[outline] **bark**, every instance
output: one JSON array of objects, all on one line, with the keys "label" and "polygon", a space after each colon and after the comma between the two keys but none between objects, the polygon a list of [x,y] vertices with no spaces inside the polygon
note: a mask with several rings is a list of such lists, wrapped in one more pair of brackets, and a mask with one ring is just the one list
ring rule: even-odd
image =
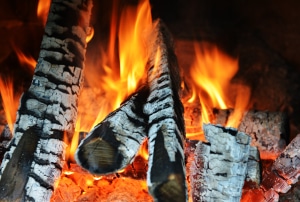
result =
[{"label": "bark", "polygon": [[262,188],[267,192],[273,193],[274,197],[274,201],[279,201],[279,193],[287,193],[291,189],[293,184],[297,183],[300,175],[300,166],[299,155],[300,139],[300,135],[297,135],[290,143],[285,149],[278,157],[270,168],[266,170],[263,176]]},{"label": "bark", "polygon": [[298,134],[290,143],[285,149],[279,156],[274,163],[272,167],[273,172],[274,171],[290,184],[294,184],[299,181],[300,171],[300,155],[299,151],[300,145],[300,134]]},{"label": "bark", "polygon": [[244,132],[252,137],[252,145],[258,147],[260,154],[261,159],[275,159],[284,149],[286,145],[286,141],[288,140],[289,136],[289,132],[288,128],[289,128],[287,117],[285,113],[279,112],[250,111],[244,115],[238,130]]},{"label": "bark", "polygon": [[54,188],[54,184],[60,175],[64,159],[65,144],[62,140],[65,133],[73,134],[77,111],[77,98],[81,87],[86,47],[86,36],[89,31],[89,23],[92,5],[92,1],[70,0],[72,1],[53,0],[51,5],[47,23],[45,29],[45,33],[42,40],[40,53],[30,88],[22,95],[14,129],[14,136],[5,155],[0,168],[0,199],[4,201],[49,201]]},{"label": "bark", "polygon": [[251,138],[243,133],[231,128],[225,128],[208,124],[209,125],[204,125],[204,130],[205,136],[208,142],[199,142],[196,147],[195,154],[195,159],[190,168],[191,194],[193,201],[240,201],[242,190],[246,176],[248,162],[250,151],[250,146]]},{"label": "bark", "polygon": [[[258,111],[250,110],[252,111],[245,112],[240,122],[238,129],[240,131],[250,135],[252,138],[252,142],[251,144],[259,149],[261,159],[276,159],[279,154],[283,151],[289,138],[289,123],[286,114],[282,112],[278,112]],[[185,107],[185,121],[187,130],[187,134],[191,135],[192,139],[194,134],[198,139],[204,140],[202,132],[201,134],[202,128],[201,114],[200,105],[190,104]],[[211,118],[212,118],[211,123],[216,124],[220,124],[224,126],[227,124],[228,119],[232,113],[232,110],[222,110],[214,109]]]},{"label": "bark", "polygon": [[106,174],[116,172],[122,169],[132,162],[145,138],[146,138],[146,121],[142,109],[142,107],[145,102],[148,95],[148,89],[144,87],[126,101],[116,110],[110,114],[90,132],[84,140],[80,144],[76,152],[76,160],[78,164],[93,173],[98,174]]},{"label": "bark", "polygon": [[150,118],[148,120],[149,156],[147,178],[148,187],[150,193],[156,201],[187,201],[187,197],[184,156],[183,145],[185,136],[185,132],[183,116],[183,107],[179,97],[180,82],[179,71],[175,54],[173,49],[172,38],[165,26],[160,20],[154,23],[150,46],[151,48],[148,73],[148,83],[150,90],[150,94],[144,107],[145,114]]}]

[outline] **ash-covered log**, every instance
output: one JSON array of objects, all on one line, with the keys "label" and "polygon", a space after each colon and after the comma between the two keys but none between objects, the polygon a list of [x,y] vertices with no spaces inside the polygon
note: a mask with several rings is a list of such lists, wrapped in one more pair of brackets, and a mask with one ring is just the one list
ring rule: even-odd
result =
[{"label": "ash-covered log", "polygon": [[75,155],[77,163],[91,172],[97,174],[108,174],[122,169],[132,162],[142,144],[146,137],[146,120],[142,109],[148,95],[149,91],[147,87],[143,87],[136,93],[126,100],[120,107],[110,114],[90,132],[84,140],[79,145]]},{"label": "ash-covered log", "polygon": [[47,23],[45,29],[45,33],[42,40],[40,53],[30,88],[22,95],[14,129],[14,136],[5,155],[0,168],[0,201],[49,201],[54,189],[54,183],[60,176],[63,165],[66,145],[63,141],[63,137],[65,133],[73,134],[75,121],[77,114],[77,98],[81,87],[86,48],[86,37],[90,30],[89,24],[92,5],[92,0],[83,1],[79,0],[72,0],[68,1],[58,0],[52,0]]},{"label": "ash-covered log", "polygon": [[[209,124],[204,124],[204,130],[205,136],[208,142],[201,142],[197,143],[194,158],[194,162],[191,163],[190,170],[191,193],[193,201],[226,201],[231,202],[236,201],[240,201],[242,190],[247,173],[247,167],[249,164],[249,157],[250,153],[256,153],[250,150],[251,138],[247,135],[232,128],[226,128]],[[254,182],[256,179],[256,175],[251,174],[247,177],[254,176]],[[253,168],[257,168],[255,165]]]},{"label": "ash-covered log", "polygon": [[172,201],[177,202],[187,201],[187,191],[185,170],[184,149],[185,131],[183,115],[183,107],[179,96],[180,82],[179,69],[173,47],[172,37],[163,22],[159,20],[154,23],[154,27],[151,36],[152,40],[150,44],[151,49],[150,56],[148,74],[148,83],[150,90],[150,94],[144,107],[144,111],[148,118],[149,158],[148,165],[147,180],[149,191],[156,201]]},{"label": "ash-covered log", "polygon": [[278,157],[270,168],[265,172],[263,177],[262,186],[263,190],[267,193],[271,190],[274,201],[279,201],[279,193],[287,193],[292,187],[292,185],[298,182],[300,174],[300,163],[299,156],[300,139],[300,135],[297,135],[290,143],[285,149]]},{"label": "ash-covered log", "polygon": [[[261,159],[276,159],[279,154],[285,149],[286,143],[289,139],[289,124],[288,119],[286,113],[282,112],[275,112],[261,111],[251,110],[244,113],[243,117],[241,118],[240,123],[238,130],[245,133],[250,135],[252,138],[252,145],[257,147],[259,150]],[[199,104],[191,103],[185,106],[185,122],[188,134],[197,136],[197,139],[204,139],[202,131],[201,109]],[[228,120],[232,114],[234,109],[232,110],[226,110],[214,109],[211,115],[211,123],[216,124],[220,124],[226,126]]]}]

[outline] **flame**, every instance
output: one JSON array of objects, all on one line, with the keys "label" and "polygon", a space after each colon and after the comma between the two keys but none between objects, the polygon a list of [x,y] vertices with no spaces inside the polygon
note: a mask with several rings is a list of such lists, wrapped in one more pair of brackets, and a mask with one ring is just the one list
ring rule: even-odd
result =
[{"label": "flame", "polygon": [[94,35],[94,28],[92,27],[90,27],[89,32],[87,35],[86,40],[87,43],[90,42]]},{"label": "flame", "polygon": [[[234,85],[230,82],[238,70],[238,60],[227,55],[220,50],[217,46],[203,43],[201,44],[195,44],[195,48],[196,58],[191,68],[190,73],[192,80],[192,94],[187,102],[190,103],[195,101],[198,96],[201,106],[202,123],[208,123],[212,121],[213,111],[212,113],[213,108],[223,109],[234,108],[234,113],[230,116],[226,126],[238,127],[241,118],[248,105],[250,97],[250,90],[246,86],[240,85]],[[231,97],[231,90],[235,90],[235,94],[234,98]]]},{"label": "flame", "polygon": [[[118,2],[113,0],[113,7],[112,12],[110,33],[107,47],[101,46],[92,53],[101,53],[97,57],[86,61],[85,81],[86,85],[79,96],[78,101],[78,112],[76,126],[76,131],[80,132],[84,131],[87,132],[106,117],[108,113],[119,107],[121,103],[131,94],[136,91],[138,85],[144,77],[146,64],[148,59],[148,54],[146,50],[145,38],[145,34],[152,26],[151,8],[148,0],[140,0],[136,6],[125,6],[119,15]],[[78,142],[77,132],[72,141],[76,149]],[[73,156],[75,150],[72,149],[69,156]]]},{"label": "flame", "polygon": [[15,98],[18,96],[14,96],[13,82],[12,79],[6,78],[5,80],[1,78],[0,79],[0,92],[2,100],[2,104],[4,109],[7,122],[9,127],[12,132],[13,130],[13,124],[15,123],[16,117],[16,113],[18,106],[18,99]]},{"label": "flame", "polygon": [[14,46],[14,50],[22,67],[27,68],[28,68],[29,71],[33,73],[34,70],[36,66],[37,62],[32,56],[25,55],[21,50],[15,47]]},{"label": "flame", "polygon": [[52,0],[40,0],[38,1],[37,12],[37,16],[42,22],[45,27],[46,23],[50,7],[51,1]]}]

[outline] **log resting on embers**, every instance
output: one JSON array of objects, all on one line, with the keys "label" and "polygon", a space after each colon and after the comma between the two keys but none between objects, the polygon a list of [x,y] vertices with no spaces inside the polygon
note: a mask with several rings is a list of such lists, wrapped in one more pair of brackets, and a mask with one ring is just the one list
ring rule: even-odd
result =
[{"label": "log resting on embers", "polygon": [[153,24],[149,40],[149,54],[148,71],[147,90],[139,91],[122,104],[120,107],[109,115],[89,133],[79,146],[76,153],[76,161],[85,168],[94,173],[103,174],[114,172],[123,168],[130,163],[137,153],[139,147],[146,136],[148,136],[149,150],[149,158],[147,178],[150,193],[156,201],[187,201],[187,197],[184,154],[183,149],[185,134],[183,115],[183,107],[179,97],[180,83],[179,71],[176,57],[174,53],[172,39],[164,24],[159,20]]},{"label": "log resting on embers", "polygon": [[194,157],[194,161],[191,162],[190,171],[191,194],[193,201],[226,201],[231,202],[236,201],[240,201],[243,186],[245,180],[251,180],[257,183],[260,181],[260,171],[258,161],[258,156],[257,149],[250,146],[251,138],[247,135],[232,128],[226,128],[209,124],[204,125],[204,130],[205,136],[208,142],[203,142],[199,141],[196,146]]},{"label": "log resting on embers", "polygon": [[41,44],[41,49],[30,88],[22,95],[14,129],[14,136],[5,155],[0,168],[0,201],[49,201],[53,191],[55,181],[59,178],[63,166],[65,149],[66,145],[63,141],[63,137],[65,133],[73,134],[75,122],[77,114],[77,98],[81,87],[86,48],[86,37],[90,30],[89,24],[92,5],[92,0],[72,0],[68,1],[58,0],[52,0],[44,35]]}]

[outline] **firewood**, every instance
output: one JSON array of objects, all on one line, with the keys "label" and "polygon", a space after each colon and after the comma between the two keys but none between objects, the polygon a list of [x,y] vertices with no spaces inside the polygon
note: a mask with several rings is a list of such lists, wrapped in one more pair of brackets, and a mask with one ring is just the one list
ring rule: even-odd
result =
[{"label": "firewood", "polygon": [[150,55],[148,74],[148,83],[150,90],[150,94],[144,107],[144,112],[149,118],[148,120],[149,156],[147,178],[148,188],[155,201],[179,201],[177,202],[187,201],[184,153],[183,148],[185,133],[183,115],[183,107],[179,97],[180,82],[179,71],[176,57],[174,52],[170,34],[164,24],[160,21],[156,21],[151,36],[152,41],[150,43],[151,50]]},{"label": "firewood", "polygon": [[289,185],[294,184],[299,181],[300,171],[300,155],[299,151],[300,145],[300,134],[298,134],[289,144],[285,149],[278,157],[275,161],[272,167],[273,172],[274,171],[286,181],[287,181]]},{"label": "firewood", "polygon": [[62,140],[65,133],[73,134],[77,111],[77,98],[81,88],[86,46],[86,37],[89,31],[89,23],[92,5],[92,1],[70,0],[72,1],[53,0],[51,6],[47,23],[45,29],[45,33],[42,40],[40,53],[30,88],[23,94],[21,99],[14,130],[14,136],[5,155],[0,168],[0,200],[11,201],[49,201],[54,188],[54,184],[60,175],[64,160],[64,153],[66,145]]},{"label": "firewood", "polygon": [[259,152],[257,148],[252,146],[250,148],[249,155],[247,163],[246,181],[254,183],[257,185],[260,185],[261,181],[261,168]]},{"label": "firewood", "polygon": [[[239,125],[238,130],[245,133],[250,135],[252,138],[252,145],[257,147],[259,150],[261,159],[275,159],[284,149],[287,141],[289,137],[289,125],[286,113],[281,112],[277,112],[259,111],[251,110],[244,113]],[[196,134],[198,139],[203,139],[203,134],[201,134],[202,129],[201,122],[201,113],[200,106],[190,104],[190,105],[186,107],[185,114],[185,122],[188,134]],[[229,118],[233,111],[228,109],[226,110],[214,109],[211,115],[211,123],[216,124],[226,125]]]},{"label": "firewood", "polygon": [[191,193],[193,201],[240,201],[242,190],[246,176],[248,160],[249,158],[251,138],[247,135],[232,128],[225,128],[218,126],[208,124],[204,126],[204,130],[205,136],[208,142],[204,142],[198,141],[195,152],[195,159],[190,168]]},{"label": "firewood", "polygon": [[260,154],[261,159],[275,159],[284,149],[289,136],[287,114],[280,112],[253,111],[248,111],[242,119],[241,123],[238,128],[238,130],[244,132],[252,137],[252,141],[251,145],[258,147]]},{"label": "firewood", "polygon": [[270,192],[274,201],[279,201],[279,193],[287,193],[291,189],[293,184],[297,183],[300,175],[299,149],[300,145],[300,134],[298,134],[290,143],[285,149],[277,158],[273,164],[273,165],[268,168],[263,175],[262,187],[266,193]]},{"label": "firewood", "polygon": [[117,109],[111,113],[100,123],[96,126],[94,128],[79,145],[75,155],[77,163],[91,172],[97,174],[106,174],[116,172],[122,169],[132,162],[145,138],[146,138],[146,122],[142,107],[145,102],[148,95],[148,87],[144,87],[129,98]]}]

